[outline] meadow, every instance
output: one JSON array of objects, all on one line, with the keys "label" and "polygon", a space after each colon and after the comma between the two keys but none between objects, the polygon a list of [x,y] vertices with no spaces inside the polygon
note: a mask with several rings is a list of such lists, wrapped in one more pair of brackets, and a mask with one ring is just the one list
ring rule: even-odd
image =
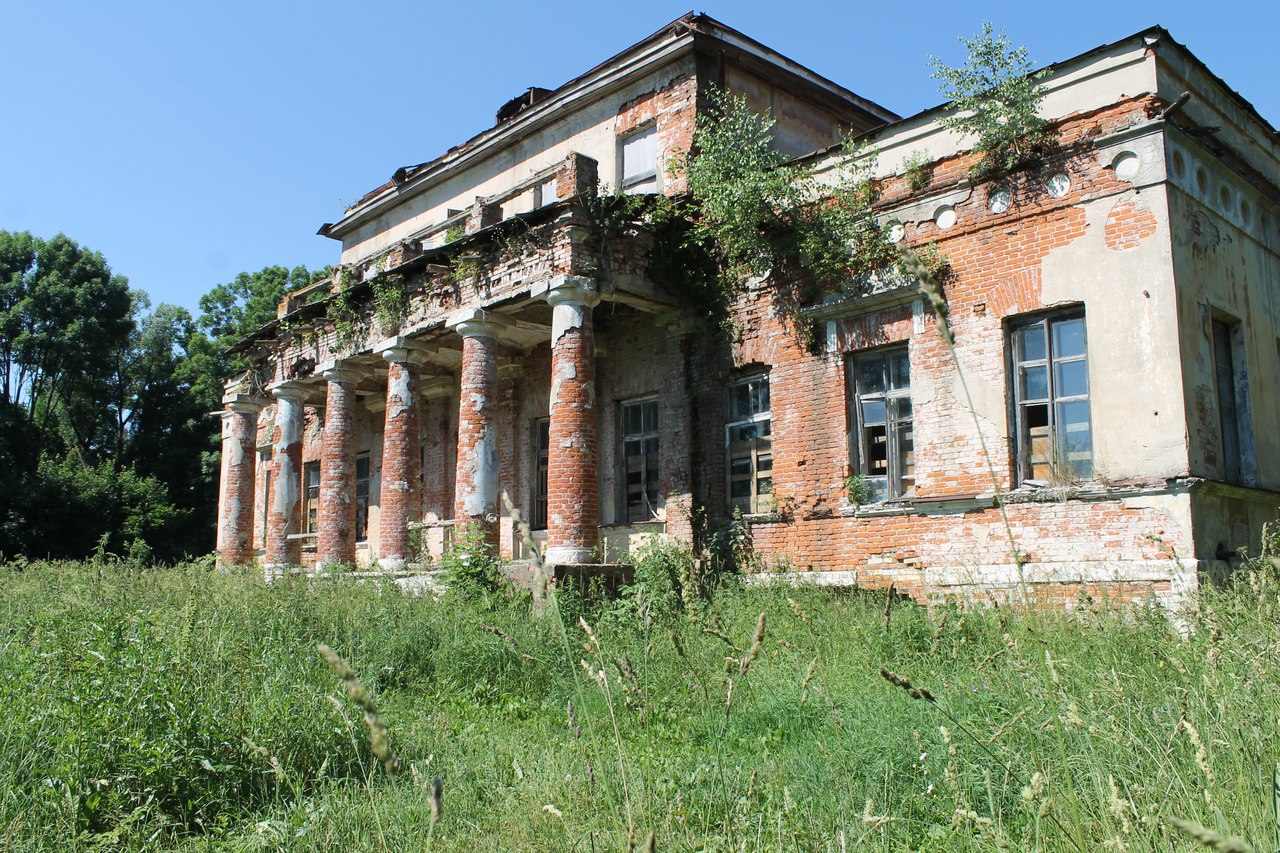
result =
[{"label": "meadow", "polygon": [[0,572],[0,849],[65,849],[743,850],[1278,850],[1280,581],[1269,560],[1250,562],[1226,586],[1205,589],[1177,621],[1155,608],[1081,599],[1069,614],[953,604],[926,608],[873,591],[741,586],[730,578],[702,594],[679,588],[682,554],[653,551],[642,560],[641,583],[617,600],[590,600],[562,590],[538,619],[526,599],[498,595],[405,596],[394,586],[346,578],[263,580],[254,572],[218,572],[206,563],[158,569],[102,558],[82,563],[18,562]]}]

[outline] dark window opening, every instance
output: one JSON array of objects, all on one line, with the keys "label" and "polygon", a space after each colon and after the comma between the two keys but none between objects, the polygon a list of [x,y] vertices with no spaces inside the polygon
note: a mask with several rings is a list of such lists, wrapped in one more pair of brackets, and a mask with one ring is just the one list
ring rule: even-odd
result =
[{"label": "dark window opening", "polygon": [[656,400],[644,400],[622,404],[623,458],[625,499],[625,521],[631,522],[652,520],[657,517],[659,491],[658,486],[659,470],[658,405]]},{"label": "dark window opening", "polygon": [[872,502],[901,497],[914,487],[914,459],[913,416],[910,392],[910,366],[907,348],[899,348],[856,357],[850,363],[854,434],[852,451],[855,457],[854,469],[864,480]]},{"label": "dark window opening", "polygon": [[546,529],[548,508],[549,432],[549,419],[541,418],[534,421],[535,468],[534,475],[534,491],[532,505],[531,529]]},{"label": "dark window opening", "polygon": [[370,453],[362,453],[357,456],[355,462],[356,541],[366,541],[368,537],[368,523],[370,496]]}]

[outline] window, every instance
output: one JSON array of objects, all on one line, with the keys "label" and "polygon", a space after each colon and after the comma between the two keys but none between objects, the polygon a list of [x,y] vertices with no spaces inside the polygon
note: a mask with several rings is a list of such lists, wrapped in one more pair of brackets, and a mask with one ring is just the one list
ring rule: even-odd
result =
[{"label": "window", "polygon": [[541,418],[534,421],[535,470],[532,509],[531,529],[546,529],[547,525],[549,452],[549,418]]},{"label": "window", "polygon": [[658,404],[656,398],[623,403],[621,408],[623,443],[623,464],[625,499],[625,522],[648,521],[657,517],[659,464],[658,449]]},{"label": "window", "polygon": [[318,512],[320,488],[320,461],[306,462],[303,467],[304,489],[304,517],[306,521],[306,532],[311,533],[317,532],[318,526]]},{"label": "window", "polygon": [[1085,328],[1083,313],[1045,316],[1012,327],[1012,347],[1016,432],[1017,472],[1019,481],[1057,481],[1087,479],[1093,475],[1091,426]]},{"label": "window", "polygon": [[726,444],[727,454],[727,486],[729,507],[748,513],[766,512],[771,508],[772,474],[770,406],[768,376],[758,375],[733,384],[727,390]]},{"label": "window", "polygon": [[851,452],[855,460],[854,470],[862,476],[872,501],[899,498],[914,487],[914,456],[912,406],[910,394],[910,373],[908,351],[902,347],[855,357],[850,363],[849,387],[853,390],[852,419],[854,430]]},{"label": "window", "polygon": [[656,128],[651,127],[623,139],[621,143],[621,187],[626,194],[658,193],[657,146]]},{"label": "window", "polygon": [[259,505],[261,509],[262,535],[264,546],[268,535],[270,514],[272,501],[272,486],[273,482],[271,460],[272,462],[271,451],[260,451],[259,458],[259,468],[263,473],[262,499]]},{"label": "window", "polygon": [[368,523],[370,492],[370,453],[358,454],[355,461],[355,475],[356,541],[366,541],[368,537]]},{"label": "window", "polygon": [[1231,482],[1253,484],[1255,477],[1255,460],[1248,390],[1248,381],[1243,349],[1243,334],[1241,324],[1237,321],[1214,318],[1212,324],[1214,379],[1219,412],[1221,449],[1224,479]]},{"label": "window", "polygon": [[533,191],[533,208],[538,208],[555,203],[558,199],[557,179],[553,177],[535,187]]}]

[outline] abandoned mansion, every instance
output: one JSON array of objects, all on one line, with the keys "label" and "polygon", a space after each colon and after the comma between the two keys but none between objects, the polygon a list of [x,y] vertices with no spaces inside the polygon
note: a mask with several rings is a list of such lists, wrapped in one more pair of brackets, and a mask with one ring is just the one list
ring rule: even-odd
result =
[{"label": "abandoned mansion", "polygon": [[[285,297],[276,319],[232,348],[249,368],[226,382],[217,549],[223,564],[261,563],[270,569],[355,563],[402,575],[440,557],[467,526],[513,561],[528,555],[504,492],[551,566],[606,569],[651,540],[703,547],[710,532],[732,522],[750,542],[756,570],[823,583],[893,588],[924,601],[957,594],[1001,598],[1025,591],[1052,604],[1094,595],[1175,603],[1202,580],[1229,570],[1278,512],[1280,480],[1280,137],[1254,108],[1158,27],[1048,67],[1039,112],[1053,136],[1052,155],[1012,174],[975,171],[974,139],[954,131],[945,105],[903,119],[705,15],[689,14],[553,91],[534,87],[499,108],[494,126],[431,161],[400,169],[320,231],[343,246],[333,276]],[[901,249],[925,247],[948,266],[933,288],[887,268],[836,287],[791,287],[784,271],[745,277],[709,308],[670,263],[657,263],[661,227],[643,211],[687,200],[694,129],[724,91],[773,120],[774,147],[823,176],[848,168],[842,137],[866,145],[878,222]]]}]

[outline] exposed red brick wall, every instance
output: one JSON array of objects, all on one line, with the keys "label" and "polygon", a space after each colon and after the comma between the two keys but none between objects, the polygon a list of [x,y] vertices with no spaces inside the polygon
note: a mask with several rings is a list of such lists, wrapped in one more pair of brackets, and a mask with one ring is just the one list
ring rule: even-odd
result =
[{"label": "exposed red brick wall", "polygon": [[498,545],[497,515],[499,510],[496,491],[498,471],[497,444],[497,357],[493,338],[486,335],[469,335],[463,337],[457,449],[454,517],[457,523],[478,525],[484,532],[485,537],[494,547]]},{"label": "exposed red brick wall", "polygon": [[271,427],[273,453],[272,474],[264,558],[267,565],[299,565],[301,561],[301,540],[288,538],[290,534],[301,533],[301,493],[303,405],[301,400],[280,396],[276,401],[274,422]]},{"label": "exposed red brick wall", "polygon": [[1151,210],[1137,202],[1127,199],[1117,203],[1108,214],[1105,227],[1106,244],[1113,250],[1121,251],[1135,247],[1148,237],[1154,235],[1157,229],[1157,222]]},{"label": "exposed red brick wall", "polygon": [[317,521],[317,562],[321,564],[355,564],[355,526],[354,475],[355,449],[353,439],[354,388],[351,380],[332,380],[327,381],[324,435],[321,456],[321,480]]},{"label": "exposed red brick wall", "polygon": [[255,503],[255,471],[257,435],[257,408],[232,404],[223,418],[222,467],[222,494],[218,535],[218,553],[223,565],[239,565],[253,561],[253,523]]},{"label": "exposed red brick wall", "polygon": [[[598,444],[597,440],[596,369],[592,308],[581,307],[581,324],[564,329],[552,343],[548,475],[548,549],[593,550],[598,545],[599,503],[597,476]],[[571,306],[557,306],[556,311],[568,310]]]},{"label": "exposed red brick wall", "polygon": [[388,385],[385,414],[381,465],[379,519],[379,557],[387,561],[406,561],[411,557],[408,525],[412,521],[421,520],[420,481],[420,450],[417,367],[407,361],[390,360],[388,366]]},{"label": "exposed red brick wall", "polygon": [[[964,567],[1014,566],[998,510],[927,509],[923,504],[895,515],[855,514],[847,504],[843,480],[849,472],[850,391],[845,366],[849,355],[884,345],[907,344],[911,365],[914,409],[916,501],[990,495],[995,488],[953,358],[928,307],[915,319],[911,304],[884,308],[834,323],[835,351],[813,354],[788,316],[790,299],[766,286],[746,291],[733,307],[732,325],[741,332],[741,340],[702,339],[691,361],[696,398],[698,498],[713,516],[725,514],[723,385],[739,376],[765,368],[769,374],[773,428],[773,483],[778,516],[751,524],[753,546],[766,562],[801,570],[855,572],[859,585],[889,585],[921,598],[953,591],[973,594],[983,583],[1003,584],[1000,578],[974,576],[971,584],[960,583]],[[975,185],[967,200],[955,205],[956,224],[943,231],[930,220],[905,222],[907,244],[935,241],[955,271],[945,288],[950,320],[965,380],[979,399],[1008,399],[1007,319],[1049,308],[1042,291],[1042,264],[1049,254],[1085,236],[1088,226],[1083,202],[1131,194],[1131,188],[1087,151],[1005,183]],[[1124,566],[1169,559],[1153,537],[1162,538],[1187,558],[1192,544],[1181,539],[1189,511],[1183,496],[1162,509],[1096,496],[1088,500],[1010,505],[1009,515],[1018,547],[1028,556],[1027,576],[1053,579],[1044,595],[1059,600],[1090,592],[1054,575],[1055,567],[1115,566],[1116,583],[1103,585],[1120,595],[1171,594],[1174,564],[1166,577],[1124,576]],[[1015,486],[1008,424],[998,408],[987,405],[981,428],[1002,492]],[[1069,141],[1114,131],[1145,115],[1144,101],[1136,100],[1071,120],[1062,136]],[[973,159],[962,155],[936,164],[928,192],[935,192],[966,178]],[[1156,224],[1148,211],[1123,206],[1118,225],[1125,239],[1151,235]],[[881,195],[887,210],[914,197],[904,178],[885,182]],[[1063,198],[1053,198],[1036,183],[1060,170],[1070,174],[1072,188]],[[1015,204],[999,215],[988,208],[989,195],[996,187],[1012,189]],[[946,570],[947,583],[934,588],[927,569]]]},{"label": "exposed red brick wall", "polygon": [[688,186],[682,171],[670,170],[670,166],[681,162],[692,146],[695,127],[697,86],[694,76],[684,76],[655,91],[640,96],[621,106],[615,120],[614,132],[620,137],[648,124],[654,124],[657,136],[659,186],[664,194],[672,195],[684,192]]}]

